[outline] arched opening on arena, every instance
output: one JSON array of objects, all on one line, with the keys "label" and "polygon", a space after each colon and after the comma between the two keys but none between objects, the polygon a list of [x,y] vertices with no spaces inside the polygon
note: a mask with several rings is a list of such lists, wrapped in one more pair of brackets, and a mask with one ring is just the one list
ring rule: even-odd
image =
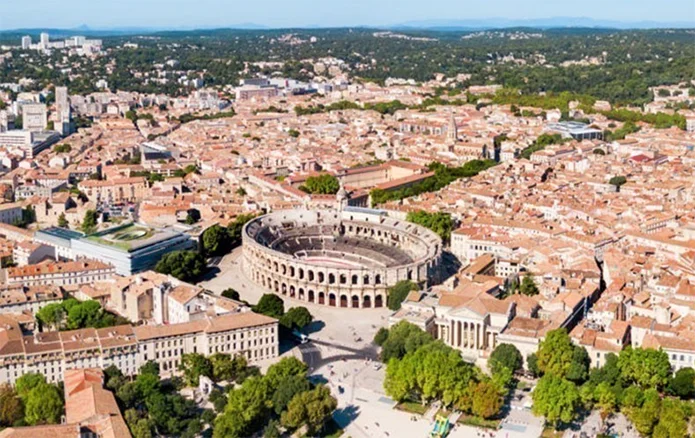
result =
[{"label": "arched opening on arena", "polygon": [[328,302],[329,306],[331,306],[335,307],[336,305],[336,299],[335,294],[331,293],[330,292]]},{"label": "arched opening on arena", "polygon": [[341,295],[340,298],[340,307],[348,307],[348,300],[347,296],[343,295]]},{"label": "arched opening on arena", "polygon": [[347,282],[347,276],[345,274],[341,274],[340,277],[340,284],[346,284]]},{"label": "arched opening on arena", "polygon": [[279,282],[276,279],[274,282],[274,289],[276,293],[279,292],[280,288]]},{"label": "arched opening on arena", "polygon": [[314,292],[313,290],[309,290],[308,293],[308,301],[312,303],[314,303],[315,297]]},{"label": "arched opening on arena", "polygon": [[305,292],[303,288],[299,288],[298,291],[298,297],[301,301],[302,300],[305,298]]},{"label": "arched opening on arena", "polygon": [[336,280],[335,275],[333,273],[329,273],[328,282],[330,284],[335,284]]},{"label": "arched opening on arena", "polygon": [[302,280],[304,279],[304,269],[300,268],[298,269],[299,279]]},{"label": "arched opening on arena", "polygon": [[318,279],[319,283],[324,283],[325,279],[325,274],[323,272],[319,272],[318,275]]},{"label": "arched opening on arena", "polygon": [[295,268],[294,266],[290,266],[290,276],[294,278],[295,276]]},{"label": "arched opening on arena", "polygon": [[352,275],[351,284],[353,285],[357,285],[358,283],[358,275],[354,274],[356,275]]},{"label": "arched opening on arena", "polygon": [[370,308],[371,306],[371,297],[367,295],[363,297],[363,308]]},{"label": "arched opening on arena", "polygon": [[325,296],[324,292],[319,292],[318,297],[318,303],[321,304],[325,304]]},{"label": "arched opening on arena", "polygon": [[363,283],[364,285],[368,285],[370,284],[370,280],[369,275],[364,275],[363,279]]},{"label": "arched opening on arena", "polygon": [[375,284],[377,284],[377,285],[381,284],[381,276],[380,274],[376,274],[375,279]]},{"label": "arched opening on arena", "polygon": [[377,295],[375,298],[374,303],[374,307],[377,308],[383,307],[383,299],[381,295]]},{"label": "arched opening on arena", "polygon": [[274,272],[278,273],[277,272],[279,271],[279,266],[277,262],[273,262],[273,268]]},{"label": "arched opening on arena", "polygon": [[287,294],[287,287],[286,283],[282,283],[281,288],[281,292],[283,295]]},{"label": "arched opening on arena", "polygon": [[357,295],[353,295],[352,298],[351,308],[358,308],[360,307],[359,304],[360,301],[358,296]]},{"label": "arched opening on arena", "polygon": [[281,264],[281,274],[283,275],[287,275],[287,268],[285,264]]},{"label": "arched opening on arena", "polygon": [[295,297],[295,288],[294,286],[290,286],[289,289],[290,297]]},{"label": "arched opening on arena", "polygon": [[407,272],[407,278],[408,280],[412,280],[413,278],[413,273],[412,269],[409,269]]}]

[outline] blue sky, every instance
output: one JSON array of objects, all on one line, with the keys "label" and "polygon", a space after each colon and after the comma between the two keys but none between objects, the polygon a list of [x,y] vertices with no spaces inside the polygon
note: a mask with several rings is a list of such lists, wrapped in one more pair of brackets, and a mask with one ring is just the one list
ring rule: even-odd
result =
[{"label": "blue sky", "polygon": [[584,17],[631,22],[644,20],[664,22],[685,21],[695,22],[695,0],[437,0],[160,0],[27,0],[21,1],[1,0],[0,5],[0,29],[36,27],[70,28],[85,24],[93,28],[122,27],[126,26],[184,28],[211,27],[225,27],[241,23],[253,23],[272,27],[390,25],[411,21],[497,18],[522,19],[557,17]]}]

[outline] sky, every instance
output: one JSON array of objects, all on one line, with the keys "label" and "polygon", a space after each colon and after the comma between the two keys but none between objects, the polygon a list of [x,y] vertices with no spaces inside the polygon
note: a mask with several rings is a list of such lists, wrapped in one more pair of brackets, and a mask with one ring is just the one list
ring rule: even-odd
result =
[{"label": "sky", "polygon": [[195,28],[228,27],[239,24],[252,23],[269,27],[294,27],[385,26],[423,20],[463,20],[492,18],[525,19],[557,17],[587,17],[595,19],[630,22],[641,21],[675,22],[689,21],[695,23],[695,0],[430,0],[165,0],[28,0],[22,1],[0,0],[0,29],[35,28],[71,28],[85,25],[97,29],[124,27],[170,28]]}]

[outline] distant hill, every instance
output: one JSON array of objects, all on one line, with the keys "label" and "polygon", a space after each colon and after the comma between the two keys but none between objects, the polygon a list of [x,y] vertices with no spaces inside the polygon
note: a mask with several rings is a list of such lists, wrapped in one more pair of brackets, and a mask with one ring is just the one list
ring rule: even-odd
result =
[{"label": "distant hill", "polygon": [[197,31],[204,32],[230,30],[299,30],[303,29],[320,30],[355,28],[436,31],[440,32],[494,30],[521,28],[528,29],[561,29],[565,28],[598,29],[644,29],[667,28],[695,28],[695,21],[662,22],[654,21],[633,21],[603,20],[584,17],[552,17],[546,18],[521,20],[500,18],[454,20],[450,19],[410,21],[394,25],[374,26],[360,26],[325,27],[317,25],[301,26],[289,28],[276,28],[254,23],[240,23],[222,27],[208,27],[194,28],[177,26],[169,27],[133,27],[123,26],[119,27],[95,29],[85,25],[67,29],[45,28],[29,28],[5,30],[0,30],[0,36],[4,39],[17,36],[26,35],[38,36],[41,32],[48,32],[52,37],[57,38],[79,35],[83,35],[88,37],[137,35],[164,32],[184,32],[193,33]]},{"label": "distant hill", "polygon": [[602,20],[585,17],[553,17],[547,18],[519,20],[499,18],[460,20],[432,20],[412,21],[392,26],[390,28],[401,29],[422,29],[444,31],[485,30],[492,29],[515,28],[519,27],[545,29],[552,28],[595,28],[628,29],[677,28],[695,28],[695,21],[664,22],[650,21],[634,21]]}]

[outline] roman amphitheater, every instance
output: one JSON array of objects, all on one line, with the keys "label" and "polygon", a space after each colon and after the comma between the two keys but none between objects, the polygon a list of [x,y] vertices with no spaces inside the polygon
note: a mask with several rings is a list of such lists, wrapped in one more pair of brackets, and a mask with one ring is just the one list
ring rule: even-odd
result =
[{"label": "roman amphitheater", "polygon": [[347,206],[336,210],[317,211],[300,209],[278,211],[257,218],[247,223],[243,231],[243,267],[245,274],[259,286],[284,296],[313,303],[336,307],[363,308],[382,307],[386,305],[387,289],[401,280],[410,280],[423,284],[436,277],[441,257],[442,241],[436,233],[418,225],[388,217],[381,211]]}]

